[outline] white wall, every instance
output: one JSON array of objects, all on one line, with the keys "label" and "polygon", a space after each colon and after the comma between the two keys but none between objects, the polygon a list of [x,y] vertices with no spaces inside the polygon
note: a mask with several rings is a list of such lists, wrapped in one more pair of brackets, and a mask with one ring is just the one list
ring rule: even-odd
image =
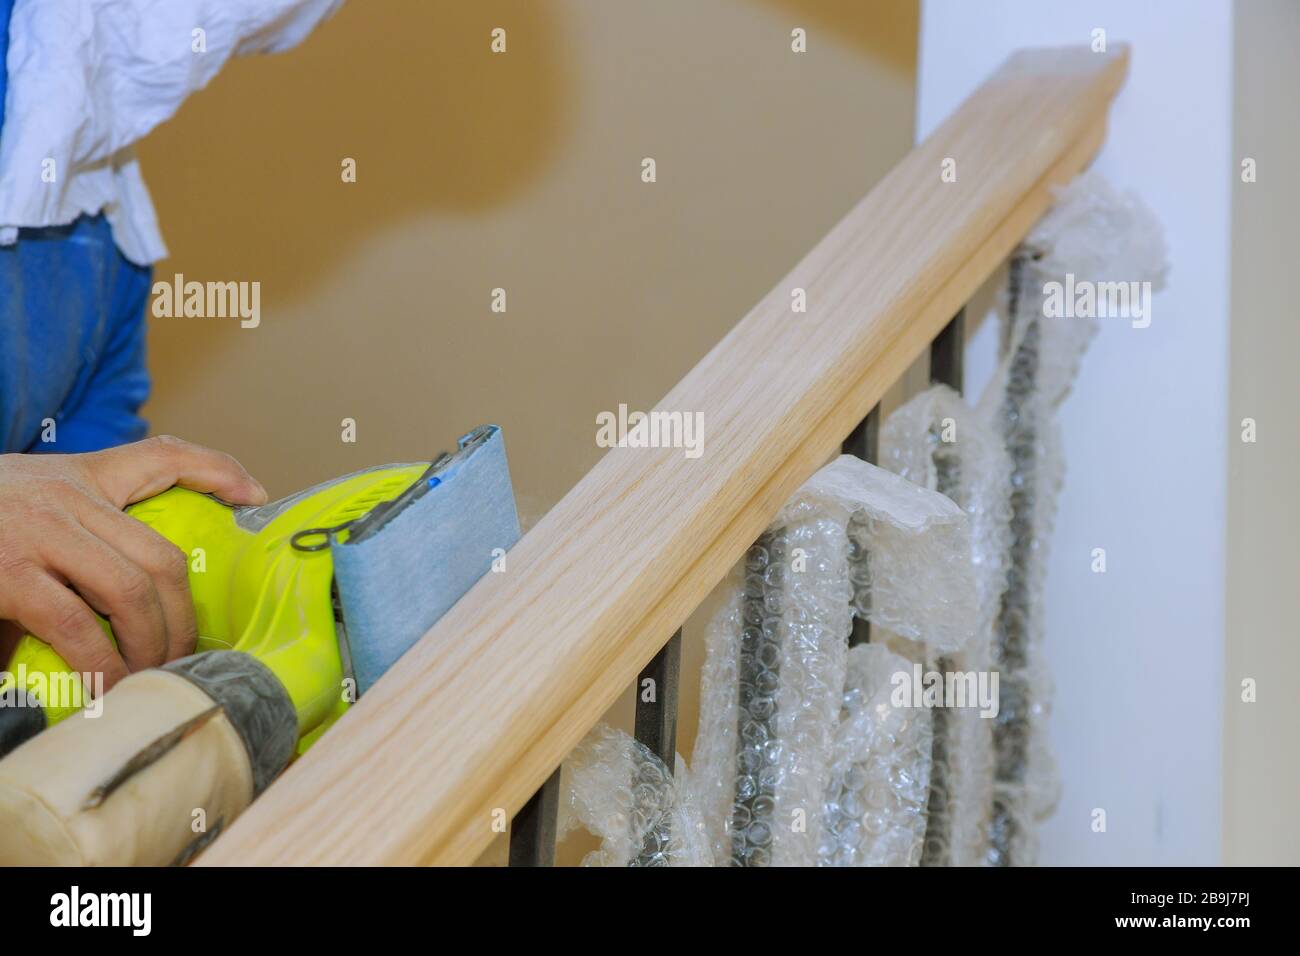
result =
[{"label": "white wall", "polygon": [[[1108,140],[1096,164],[1115,185],[1139,192],[1165,225],[1171,266],[1167,290],[1155,296],[1150,327],[1139,331],[1118,320],[1105,320],[1061,415],[1068,471],[1050,556],[1046,597],[1048,656],[1057,687],[1051,729],[1064,787],[1057,813],[1043,826],[1040,862],[1051,864],[1210,864],[1219,863],[1225,572],[1224,568],[1231,147],[1232,9],[1227,0],[1048,2],[1041,0],[1001,0],[997,3],[925,0],[921,11],[917,136],[925,136],[1015,47],[1089,44],[1093,28],[1105,28],[1108,41],[1132,44],[1130,81],[1112,109]],[[995,337],[992,321],[983,323],[968,354],[969,387],[976,394],[988,378]],[[1091,573],[1090,552],[1106,548],[1108,573]],[[1107,833],[1091,831],[1092,808],[1107,810]]]},{"label": "white wall", "polygon": [[[1295,95],[1300,86],[1300,5],[1293,0],[1242,0],[1235,5],[1234,159],[1254,158],[1259,175],[1252,184],[1234,176],[1228,503],[1227,649],[1224,696],[1224,862],[1231,864],[1300,864],[1300,818],[1295,810],[1300,789],[1300,700],[1291,678],[1300,671],[1300,589],[1296,585],[1300,561],[1300,429],[1295,416],[1300,406],[1300,327],[1295,314],[1295,273],[1300,244],[1300,126]],[[1246,416],[1257,420],[1257,442],[1243,443],[1235,431]],[[1241,680],[1257,681],[1256,701],[1242,701]]]}]

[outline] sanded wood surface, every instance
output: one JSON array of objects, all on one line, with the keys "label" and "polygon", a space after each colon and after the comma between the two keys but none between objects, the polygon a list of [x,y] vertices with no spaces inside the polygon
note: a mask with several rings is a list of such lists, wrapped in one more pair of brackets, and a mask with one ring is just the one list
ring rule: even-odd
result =
[{"label": "sanded wood surface", "polygon": [[[912,150],[655,408],[704,415],[703,455],[689,460],[680,448],[613,448],[509,553],[506,573],[488,574],[313,748],[214,843],[201,864],[468,864],[497,836],[492,824],[518,810],[762,531],[788,496],[836,451],[841,441],[994,270],[1050,204],[1053,188],[1080,172],[1103,141],[1107,106],[1124,81],[1128,51],[1116,46],[1103,55],[1082,48],[1024,51],[1014,56],[925,141]],[[808,313],[791,312],[791,289],[807,289]],[[942,162],[956,160],[956,182],[941,181]]]}]

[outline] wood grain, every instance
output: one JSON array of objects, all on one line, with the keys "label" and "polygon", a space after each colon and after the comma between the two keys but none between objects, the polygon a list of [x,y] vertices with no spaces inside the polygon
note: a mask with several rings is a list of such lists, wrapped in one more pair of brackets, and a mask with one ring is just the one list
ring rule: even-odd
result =
[{"label": "wood grain", "polygon": [[[1127,50],[1116,46],[1104,55],[1081,48],[1025,51],[1013,56],[927,140],[916,147],[655,407],[704,415],[704,454],[692,461],[679,449],[613,448],[509,554],[507,573],[487,575],[302,759],[295,764],[206,853],[200,864],[468,864],[493,839],[494,809],[508,819],[525,802],[765,527],[785,499],[833,453],[841,440],[992,272],[1052,202],[1052,188],[1076,176],[1102,143],[1108,106],[1127,73]],[[808,313],[791,312],[791,289],[807,289]],[[940,182],[941,161],[956,160],[957,182]]]}]

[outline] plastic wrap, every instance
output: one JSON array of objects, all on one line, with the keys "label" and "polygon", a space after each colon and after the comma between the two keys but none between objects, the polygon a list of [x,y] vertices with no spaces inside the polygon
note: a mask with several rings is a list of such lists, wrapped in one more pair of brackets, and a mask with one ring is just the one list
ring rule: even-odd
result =
[{"label": "plastic wrap", "polygon": [[835,500],[840,509],[851,508],[847,528],[855,555],[865,553],[866,561],[852,560],[853,611],[873,625],[913,641],[923,641],[939,651],[957,650],[971,638],[976,600],[973,576],[969,572],[970,527],[965,515],[946,498],[884,470],[844,455],[808,482],[820,494]]},{"label": "plastic wrap", "polygon": [[[253,658],[234,652],[212,652],[159,668],[148,668],[127,676],[107,693],[99,716],[85,709],[58,723],[0,760],[0,866],[163,866],[184,863],[228,827],[253,799],[261,775],[272,768],[273,749],[281,762],[290,759],[297,723],[284,691],[265,682],[275,680],[263,666],[256,663],[255,687],[239,689],[220,665],[238,657],[245,665]],[[246,734],[265,734],[252,759]],[[216,668],[193,670],[175,666],[198,661]]]},{"label": "plastic wrap", "polygon": [[[1038,224],[1011,260],[1009,284],[1002,299],[1002,359],[978,406],[978,414],[1003,441],[1013,467],[1008,490],[1008,574],[994,626],[993,660],[1000,673],[1000,712],[994,724],[995,792],[988,862],[995,865],[1033,864],[1036,853],[1035,826],[1054,807],[1058,792],[1055,768],[1045,739],[1052,689],[1043,658],[1043,604],[1045,563],[1064,469],[1056,410],[1073,383],[1083,353],[1098,327],[1098,319],[1090,316],[1048,317],[1048,283],[1149,282],[1158,289],[1164,273],[1164,247],[1157,221],[1134,197],[1118,194],[1096,174],[1087,174],[1063,189],[1056,205]],[[1150,323],[1149,310],[1141,321]]]},{"label": "plastic wrap", "polygon": [[[163,665],[163,669],[173,672],[194,684],[220,705],[227,718],[238,732],[247,752],[254,788],[253,797],[259,796],[287,766],[294,753],[298,738],[298,722],[293,703],[283,685],[270,668],[251,654],[234,651],[210,651],[181,658]],[[105,697],[105,706],[111,706],[112,698]]]},{"label": "plastic wrap", "polygon": [[[926,642],[923,654],[928,665],[938,670],[986,673],[992,671],[991,650],[993,629],[1006,581],[1010,531],[1007,494],[1010,478],[1010,461],[1000,440],[951,387],[937,385],[913,398],[893,412],[880,431],[881,465],[917,484],[946,494],[967,512],[971,521],[971,568],[974,575],[978,606],[973,637],[963,649],[948,654]],[[971,707],[934,711],[934,766],[932,771],[923,865],[979,865],[987,850],[993,786],[993,722]]]},{"label": "plastic wrap", "polygon": [[705,866],[713,863],[700,812],[689,788],[683,785],[648,748],[623,732],[602,724],[596,726],[566,761],[562,783],[563,803],[562,832],[580,825],[601,838],[601,848],[584,857],[583,866]]},{"label": "plastic wrap", "polygon": [[811,500],[795,502],[749,552],[727,584],[736,592],[709,626],[701,695],[701,723],[694,753],[694,770],[716,860],[742,866],[813,865],[834,731],[839,712],[850,622],[846,527]]},{"label": "plastic wrap", "polygon": [[[852,851],[837,853],[823,834],[836,754],[853,751],[858,730],[842,728],[842,719],[854,712],[845,706],[847,646],[854,606],[872,622],[908,637],[935,634],[945,647],[958,647],[971,636],[976,598],[969,566],[969,521],[950,500],[850,456],[842,456],[812,477],[782,509],[774,523],[724,583],[719,609],[706,630],[706,661],[702,677],[701,722],[693,756],[695,785],[715,859],[740,866],[807,865],[853,857]],[[850,562],[850,527],[855,550],[869,559]]]},{"label": "plastic wrap", "polygon": [[841,718],[836,734],[830,784],[826,798],[819,864],[830,866],[911,866],[919,864],[926,830],[932,748],[932,711],[922,708],[893,706],[892,698],[894,676],[911,672],[911,661],[880,644],[864,644],[849,649]]}]

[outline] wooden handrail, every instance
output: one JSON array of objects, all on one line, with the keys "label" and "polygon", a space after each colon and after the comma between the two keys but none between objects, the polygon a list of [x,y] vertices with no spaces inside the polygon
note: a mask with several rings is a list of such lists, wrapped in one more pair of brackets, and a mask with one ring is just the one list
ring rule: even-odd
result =
[{"label": "wooden handrail", "polygon": [[[934,134],[915,148],[655,407],[660,411],[704,414],[704,454],[691,460],[678,448],[613,448],[509,553],[506,573],[488,574],[303,758],[298,761],[206,852],[202,864],[470,864],[584,735],[774,517],[781,504],[817,469],[1049,207],[1052,189],[1077,175],[1103,140],[1107,108],[1127,72],[1127,50],[1114,46],[1108,54],[1073,48],[1020,52],[980,87]],[[793,289],[806,289],[807,313],[792,312]],[[940,177],[946,160],[955,161],[955,182]]]}]

